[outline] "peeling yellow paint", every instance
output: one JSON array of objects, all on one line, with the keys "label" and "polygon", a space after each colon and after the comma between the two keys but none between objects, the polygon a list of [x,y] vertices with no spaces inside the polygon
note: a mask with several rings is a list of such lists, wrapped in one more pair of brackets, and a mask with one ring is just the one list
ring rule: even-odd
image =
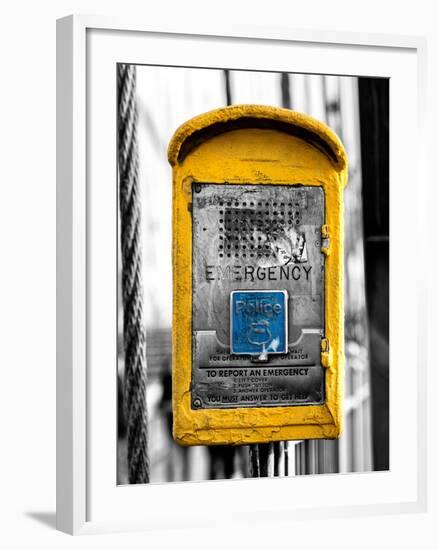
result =
[{"label": "peeling yellow paint", "polygon": [[[347,159],[343,146],[335,133],[322,123],[306,115],[289,110],[257,105],[238,105],[205,113],[186,122],[175,133],[168,147],[168,159],[173,168],[173,328],[172,337],[173,359],[173,385],[174,439],[182,445],[246,444],[270,441],[328,438],[339,437],[342,427],[343,379],[343,189],[347,181]],[[325,195],[326,223],[322,230],[322,238],[326,238],[330,227],[329,247],[321,250],[326,254],[325,269],[325,335],[331,346],[321,351],[321,362],[326,368],[326,400],[324,405],[229,409],[191,409],[190,391],[192,360],[191,312],[192,308],[192,253],[191,186],[197,182],[262,185],[267,184],[297,184],[322,186]]]}]

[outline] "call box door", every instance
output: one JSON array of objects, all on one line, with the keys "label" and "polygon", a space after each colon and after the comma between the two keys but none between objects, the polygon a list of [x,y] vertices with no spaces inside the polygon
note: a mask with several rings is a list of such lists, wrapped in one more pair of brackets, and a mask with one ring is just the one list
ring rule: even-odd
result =
[{"label": "call box door", "polygon": [[192,276],[192,328],[193,332],[191,401],[193,409],[212,408],[235,408],[324,404],[324,369],[321,365],[321,339],[324,335],[324,255],[321,251],[321,227],[324,223],[324,193],[322,187],[289,185],[250,185],[196,183],[193,188],[192,217],[193,221]]}]

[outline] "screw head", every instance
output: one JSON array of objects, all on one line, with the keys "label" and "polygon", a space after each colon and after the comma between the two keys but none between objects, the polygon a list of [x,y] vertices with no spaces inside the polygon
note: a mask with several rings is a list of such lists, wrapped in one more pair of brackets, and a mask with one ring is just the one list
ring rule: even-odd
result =
[{"label": "screw head", "polygon": [[194,398],[192,402],[192,404],[194,408],[198,408],[201,407],[202,404],[201,399],[197,398]]}]

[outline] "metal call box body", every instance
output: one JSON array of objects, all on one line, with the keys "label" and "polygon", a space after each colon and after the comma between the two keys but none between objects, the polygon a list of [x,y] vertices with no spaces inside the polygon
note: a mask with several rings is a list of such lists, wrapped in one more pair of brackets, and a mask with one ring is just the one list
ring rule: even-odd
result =
[{"label": "metal call box body", "polygon": [[181,445],[241,444],[300,439],[333,438],[339,436],[342,427],[343,339],[343,191],[347,177],[347,160],[342,144],[329,128],[312,118],[290,110],[254,105],[240,105],[217,110],[198,116],[184,124],[176,131],[169,146],[169,160],[173,168],[173,264],[174,284],[173,345],[172,349],[174,437]]}]

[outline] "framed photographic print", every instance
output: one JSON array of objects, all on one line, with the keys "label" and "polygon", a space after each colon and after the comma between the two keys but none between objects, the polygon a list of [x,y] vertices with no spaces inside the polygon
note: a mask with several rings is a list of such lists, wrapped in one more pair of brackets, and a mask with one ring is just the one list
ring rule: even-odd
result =
[{"label": "framed photographic print", "polygon": [[408,37],[349,35],[274,29],[172,29],[91,17],[72,16],[58,21],[57,56],[58,167],[57,172],[57,438],[57,528],[73,534],[135,529],[213,525],[226,509],[227,520],[268,521],[293,514],[296,519],[423,510],[425,506],[425,347],[419,344],[419,310],[425,291],[420,272],[409,268],[408,258],[424,255],[423,222],[419,212],[426,180],[423,172],[424,74],[424,40]]}]

